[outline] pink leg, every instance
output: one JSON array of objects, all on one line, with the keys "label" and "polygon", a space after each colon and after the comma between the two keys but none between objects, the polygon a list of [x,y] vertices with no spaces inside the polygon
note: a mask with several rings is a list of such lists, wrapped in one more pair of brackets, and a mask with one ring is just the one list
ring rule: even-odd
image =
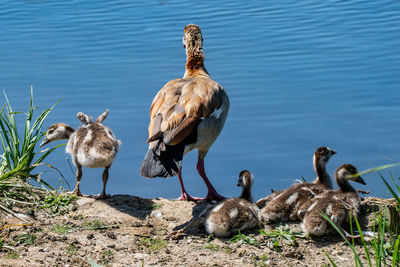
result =
[{"label": "pink leg", "polygon": [[178,172],[178,178],[180,183],[181,191],[181,195],[177,200],[195,201],[204,200],[202,199],[197,197],[193,197],[188,194],[185,189],[182,178],[181,173],[181,168]]},{"label": "pink leg", "polygon": [[213,186],[208,179],[204,168],[204,159],[199,158],[198,161],[197,165],[197,169],[199,174],[203,179],[207,187],[208,191],[206,198],[203,200],[207,201],[216,200],[218,201],[226,199],[226,198],[217,193],[217,192]]}]

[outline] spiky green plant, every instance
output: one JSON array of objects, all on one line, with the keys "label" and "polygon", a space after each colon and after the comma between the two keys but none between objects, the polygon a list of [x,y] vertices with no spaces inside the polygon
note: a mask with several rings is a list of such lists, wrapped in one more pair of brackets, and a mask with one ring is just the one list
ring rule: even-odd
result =
[{"label": "spiky green plant", "polygon": [[1,171],[0,182],[10,177],[16,177],[24,179],[29,178],[33,178],[38,182],[49,187],[49,186],[45,181],[41,181],[38,174],[32,174],[32,171],[53,151],[58,147],[35,152],[35,147],[37,143],[43,135],[41,128],[44,121],[50,112],[58,102],[50,108],[45,109],[37,118],[34,122],[33,120],[34,110],[36,109],[33,104],[33,90],[31,87],[31,92],[29,108],[26,114],[25,125],[23,134],[19,134],[15,115],[22,113],[14,111],[5,93],[4,94],[6,102],[0,111],[0,141],[4,151],[1,157],[3,161],[1,165]]},{"label": "spiky green plant", "polygon": [[[5,92],[4,94],[6,102],[0,110],[0,141],[3,152],[0,156],[0,208],[15,215],[16,215],[9,207],[10,203],[30,204],[34,203],[43,196],[45,192],[44,188],[53,189],[46,181],[42,180],[39,173],[33,173],[34,169],[40,165],[52,166],[42,163],[48,155],[61,145],[48,149],[37,152],[35,149],[37,143],[43,135],[41,128],[44,121],[55,105],[46,109],[34,120],[34,112],[35,108],[33,102],[33,90],[31,87],[30,101],[28,111],[26,114],[23,133],[18,131],[16,116],[24,113],[14,111],[10,102]],[[28,181],[36,181],[42,188],[32,186]]]}]

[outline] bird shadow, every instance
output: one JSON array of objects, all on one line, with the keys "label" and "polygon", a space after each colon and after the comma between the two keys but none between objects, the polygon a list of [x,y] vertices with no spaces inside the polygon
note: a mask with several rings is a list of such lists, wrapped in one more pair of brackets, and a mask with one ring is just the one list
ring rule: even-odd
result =
[{"label": "bird shadow", "polygon": [[114,195],[102,201],[104,203],[121,212],[144,221],[151,213],[154,208],[154,203],[152,199],[147,199],[136,196],[128,195]]},{"label": "bird shadow", "polygon": [[174,232],[179,231],[183,231],[183,235],[188,236],[186,235],[194,236],[203,237],[207,235],[205,231],[204,224],[206,218],[211,209],[217,205],[219,204],[217,203],[213,203],[201,201],[197,202],[195,202],[195,206],[193,206],[192,211],[192,218],[189,220],[181,224],[174,227],[173,230]]}]

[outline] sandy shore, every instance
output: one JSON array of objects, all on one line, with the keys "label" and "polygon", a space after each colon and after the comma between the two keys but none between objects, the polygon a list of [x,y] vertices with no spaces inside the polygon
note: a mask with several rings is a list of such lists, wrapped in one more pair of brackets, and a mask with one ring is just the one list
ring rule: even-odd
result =
[{"label": "sandy shore", "polygon": [[[92,266],[136,266],[323,266],[329,263],[324,251],[328,253],[338,266],[354,266],[353,255],[350,249],[337,234],[315,239],[307,237],[295,239],[294,244],[288,244],[283,241],[274,247],[274,240],[261,235],[258,230],[245,233],[248,238],[233,242],[229,239],[209,238],[201,227],[189,230],[186,235],[177,240],[169,240],[165,237],[173,231],[182,228],[192,217],[196,216],[210,204],[168,200],[164,199],[147,199],[126,195],[116,195],[104,201],[87,198],[79,198],[71,211],[65,214],[52,215],[43,210],[36,210],[33,225],[8,227],[2,229],[0,234],[4,243],[11,244],[15,250],[5,249],[0,250],[1,266]],[[2,226],[6,225],[21,224],[20,220],[3,213],[0,218]],[[300,231],[299,223],[292,223],[288,226],[294,231]],[[264,229],[268,234],[278,225],[266,225]],[[367,260],[360,245],[356,247],[362,259]]]}]

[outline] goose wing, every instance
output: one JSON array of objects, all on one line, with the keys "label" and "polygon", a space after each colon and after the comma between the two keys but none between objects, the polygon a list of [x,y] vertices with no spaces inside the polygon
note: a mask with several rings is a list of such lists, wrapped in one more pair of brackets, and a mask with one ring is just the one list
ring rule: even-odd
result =
[{"label": "goose wing", "polygon": [[196,129],[202,118],[208,118],[215,110],[220,108],[222,104],[222,96],[225,92],[224,88],[214,81],[207,78],[187,78],[185,79],[176,79],[169,82],[160,90],[153,100],[150,110],[149,138],[146,142],[150,143],[157,140],[162,139],[165,144],[170,145],[175,145],[180,143]]}]

